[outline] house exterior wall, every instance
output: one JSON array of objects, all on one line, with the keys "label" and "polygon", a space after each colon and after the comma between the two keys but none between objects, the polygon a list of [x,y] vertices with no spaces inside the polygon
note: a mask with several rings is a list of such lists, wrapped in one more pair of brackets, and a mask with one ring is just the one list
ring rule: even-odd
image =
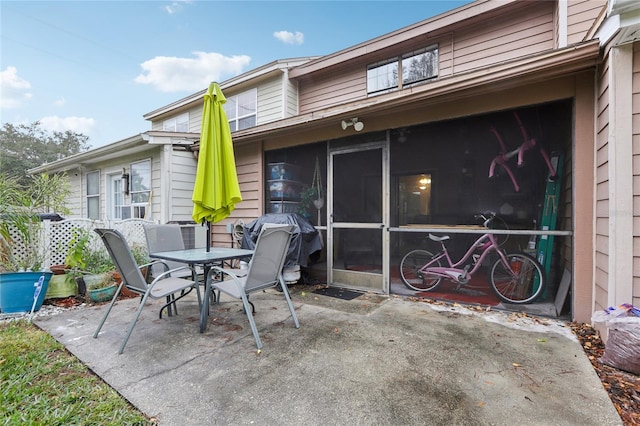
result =
[{"label": "house exterior wall", "polygon": [[638,76],[637,44],[606,45],[598,82],[596,174],[596,198],[595,261],[594,311],[623,303],[637,303],[640,299],[638,291],[638,261],[640,242],[637,229],[638,216],[636,194],[639,193],[637,179],[640,169],[637,165],[635,142],[637,138],[637,115],[640,110],[636,99],[640,89],[637,82]]},{"label": "house exterior wall", "polygon": [[534,2],[531,6],[509,13],[509,20],[501,16],[488,20],[484,20],[471,27],[466,28],[454,34],[453,54],[454,60],[454,73],[464,72],[492,64],[510,60],[551,49],[554,47],[553,40],[553,32],[554,6],[553,2]]},{"label": "house exterior wall", "polygon": [[227,224],[233,224],[236,220],[241,219],[246,223],[263,214],[264,196],[262,189],[264,186],[264,178],[262,173],[263,167],[263,154],[262,145],[257,143],[251,144],[242,144],[234,146],[234,151],[239,183],[243,201],[237,205],[235,209],[228,218],[219,223],[212,226],[212,245],[225,247],[229,247],[231,243],[231,238],[226,228]]},{"label": "house exterior wall", "polygon": [[632,93],[633,93],[632,114],[632,129],[633,169],[633,248],[633,267],[632,304],[635,306],[640,306],[640,43],[636,42],[633,46]]},{"label": "house exterior wall", "polygon": [[506,21],[503,16],[479,20],[474,24],[450,33],[431,35],[427,38],[419,38],[419,44],[414,40],[409,43],[400,44],[398,48],[384,55],[351,62],[338,72],[315,73],[312,78],[306,76],[299,79],[300,113],[306,113],[346,102],[352,102],[367,99],[366,74],[366,65],[382,59],[387,59],[412,50],[433,45],[439,45],[439,79],[474,70],[493,64],[508,61],[549,50],[554,47],[554,26],[555,8],[553,2],[527,2],[526,6],[515,6]]},{"label": "house exterior wall", "polygon": [[567,25],[567,40],[569,45],[584,41],[586,35],[592,28],[596,19],[607,5],[607,0],[569,0],[567,3],[568,14]]},{"label": "house exterior wall", "polygon": [[284,81],[286,102],[286,109],[284,117],[292,117],[298,115],[299,111],[298,94],[298,86],[296,82],[287,78],[282,81]]},{"label": "house exterior wall", "polygon": [[260,85],[257,90],[257,118],[256,122],[258,125],[285,118],[283,106],[284,102],[282,80],[281,78],[274,78],[261,84]]},{"label": "house exterior wall", "polygon": [[609,164],[608,160],[609,126],[608,112],[609,108],[609,101],[610,63],[606,57],[600,67],[598,76],[596,114],[596,131],[595,172],[596,176],[595,185],[595,209],[596,213],[595,224],[595,241],[594,300],[596,309],[607,308],[607,298],[609,271],[608,269],[609,247],[608,225],[609,221]]},{"label": "house exterior wall", "polygon": [[167,182],[169,190],[162,194],[161,200],[170,200],[166,205],[167,217],[160,217],[161,222],[187,222],[192,221],[193,204],[192,199],[197,164],[197,160],[192,152],[174,149],[170,146],[165,146],[165,154],[170,158],[162,176]]},{"label": "house exterior wall", "polygon": [[[285,78],[286,74],[280,73],[276,75],[262,80],[254,86],[257,90],[257,111],[256,124],[258,125],[297,115],[298,107],[297,84]],[[151,122],[151,129],[155,131],[163,131],[163,121],[188,112],[189,116],[189,127],[188,132],[199,133],[201,128],[202,116],[202,100],[188,105],[156,119]],[[246,85],[234,90],[233,88],[223,91],[226,97],[233,96],[248,89]]]},{"label": "house exterior wall", "polygon": [[84,178],[82,174],[79,170],[73,170],[66,173],[69,180],[70,188],[71,193],[67,200],[66,207],[72,212],[67,216],[70,218],[77,218],[82,217],[81,213],[83,210],[83,197],[81,196],[84,192],[85,184]]}]

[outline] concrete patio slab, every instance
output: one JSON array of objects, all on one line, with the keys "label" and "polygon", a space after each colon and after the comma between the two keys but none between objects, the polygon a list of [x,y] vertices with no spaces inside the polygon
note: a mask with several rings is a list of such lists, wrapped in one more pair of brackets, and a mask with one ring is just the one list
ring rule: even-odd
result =
[{"label": "concrete patio slab", "polygon": [[554,320],[525,318],[498,312],[476,312],[460,306],[428,304],[413,300],[364,294],[350,302],[316,294],[294,285],[292,295],[302,328],[295,329],[282,294],[274,290],[251,296],[257,311],[255,318],[265,348],[258,352],[247,320],[238,301],[223,297],[221,303],[212,307],[208,329],[204,334],[198,333],[198,310],[195,295],[179,304],[179,316],[158,318],[159,301],[146,306],[122,356],[117,353],[139,299],[119,300],[97,339],[91,337],[106,306],[87,307],[33,320],[144,413],[158,419],[160,425],[244,424],[290,425],[406,425],[410,424],[493,425],[618,425],[622,423],[583,350],[566,324]]}]

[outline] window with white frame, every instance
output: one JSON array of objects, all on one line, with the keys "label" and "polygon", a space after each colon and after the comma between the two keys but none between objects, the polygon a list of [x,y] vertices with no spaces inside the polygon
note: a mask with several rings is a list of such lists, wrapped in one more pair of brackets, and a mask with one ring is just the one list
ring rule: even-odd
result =
[{"label": "window with white frame", "polygon": [[436,47],[432,47],[412,52],[408,54],[403,55],[401,64],[402,68],[402,84],[405,86],[422,81],[437,77],[438,73],[438,51]]},{"label": "window with white frame", "polygon": [[86,173],[86,190],[87,212],[87,218],[92,219],[100,219],[100,173],[101,172],[97,171]]},{"label": "window with white frame", "polygon": [[[421,82],[432,79],[438,76],[438,46],[431,46],[404,54],[400,57],[396,57],[386,60],[367,65],[367,94],[383,93],[391,90],[398,89]],[[398,78],[401,74],[402,78]]]},{"label": "window with white frame", "polygon": [[242,130],[256,125],[257,121],[257,89],[254,88],[233,96],[227,97],[227,101],[224,105],[224,109],[228,119],[231,131]]},{"label": "window with white frame", "polygon": [[398,58],[392,58],[394,59],[384,61],[369,65],[367,68],[367,92],[370,94],[384,91],[398,87]]},{"label": "window with white frame", "polygon": [[108,175],[108,188],[111,188],[107,194],[107,219],[122,219],[123,212],[127,207],[130,210],[129,206],[125,206],[125,201],[124,194],[122,190],[122,179],[121,174]]},{"label": "window with white frame", "polygon": [[182,132],[189,132],[189,113],[187,112],[175,117],[168,119],[163,122],[163,131]]},{"label": "window with white frame", "polygon": [[130,191],[131,199],[131,217],[136,218],[144,218],[149,207],[151,191],[151,160],[144,160],[138,162],[132,163],[130,167],[131,173]]}]

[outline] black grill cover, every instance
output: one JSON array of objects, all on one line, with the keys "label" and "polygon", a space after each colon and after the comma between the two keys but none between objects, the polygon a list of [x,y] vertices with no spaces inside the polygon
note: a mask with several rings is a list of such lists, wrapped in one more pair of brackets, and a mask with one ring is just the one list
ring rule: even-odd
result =
[{"label": "black grill cover", "polygon": [[245,225],[242,238],[241,248],[246,249],[254,249],[255,245],[263,224],[267,223],[295,225],[292,238],[285,262],[285,266],[290,266],[299,265],[305,268],[308,264],[309,256],[323,248],[322,238],[313,225],[302,216],[296,213],[274,213],[263,215],[246,225]]}]

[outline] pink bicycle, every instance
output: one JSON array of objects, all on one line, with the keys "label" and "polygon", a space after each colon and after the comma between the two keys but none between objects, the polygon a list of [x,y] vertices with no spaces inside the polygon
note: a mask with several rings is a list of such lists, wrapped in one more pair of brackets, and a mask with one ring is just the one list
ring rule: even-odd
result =
[{"label": "pink bicycle", "polygon": [[[436,254],[420,249],[410,251],[402,259],[399,266],[401,279],[407,288],[420,292],[426,292],[436,290],[444,278],[457,284],[457,291],[462,286],[467,284],[473,275],[478,271],[486,257],[492,252],[497,253],[498,259],[491,265],[488,276],[491,288],[498,298],[504,302],[515,304],[525,304],[534,302],[544,291],[546,282],[543,268],[533,256],[520,252],[507,254],[499,245],[494,234],[488,231],[475,241],[460,260],[454,263],[451,259],[445,243],[450,236],[437,236],[429,234],[430,239],[441,244],[441,251]],[[490,224],[495,218],[495,213],[489,212],[475,217],[482,219],[484,227],[488,229]]]}]

